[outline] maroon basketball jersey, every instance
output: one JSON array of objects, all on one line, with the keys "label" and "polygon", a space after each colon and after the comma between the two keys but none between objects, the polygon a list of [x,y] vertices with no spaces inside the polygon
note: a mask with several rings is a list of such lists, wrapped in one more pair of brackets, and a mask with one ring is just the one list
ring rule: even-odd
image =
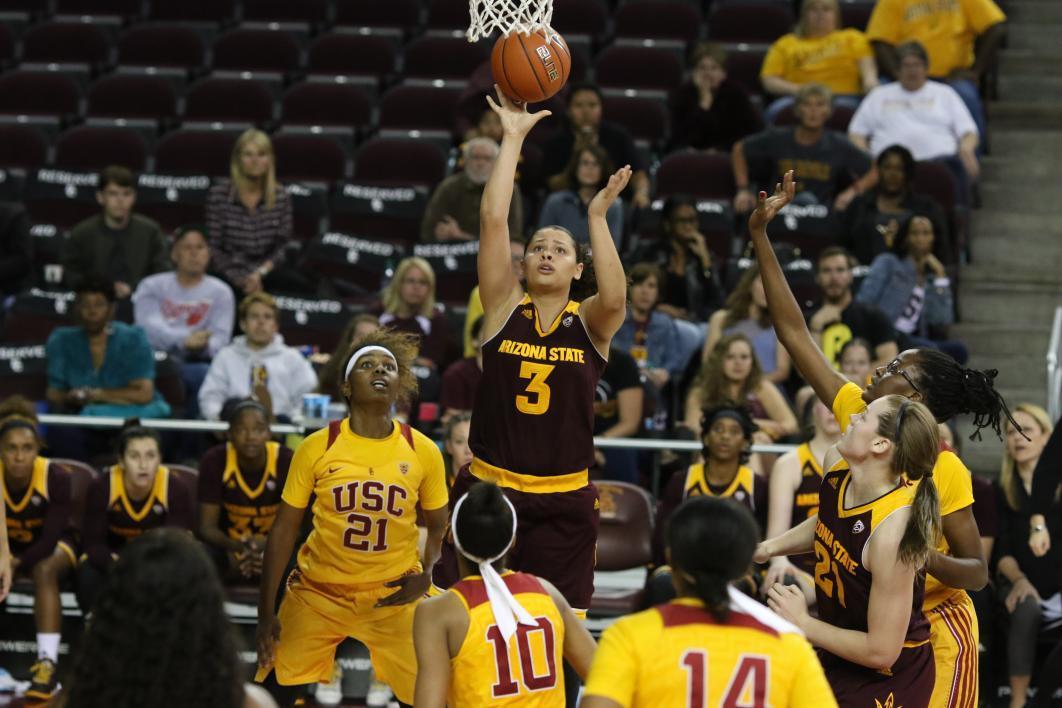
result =
[{"label": "maroon basketball jersey", "polygon": [[[848,509],[843,506],[844,495],[852,473],[846,468],[831,471],[824,476],[819,493],[819,507],[814,546],[815,560],[814,574],[819,618],[837,627],[866,632],[868,627],[867,616],[873,574],[863,566],[863,551],[873,532],[881,522],[897,510],[911,505],[915,491],[914,485],[904,482],[888,493],[868,503]],[[929,639],[929,624],[922,611],[925,577],[923,570],[916,574],[910,618],[904,645],[921,643]]]},{"label": "maroon basketball jersey", "polygon": [[500,331],[482,346],[483,372],[477,392],[470,433],[470,446],[476,461],[513,473],[538,477],[552,477],[586,471],[594,462],[593,434],[596,387],[607,361],[595,348],[580,314],[579,303],[571,301],[552,324],[544,330],[530,296],[525,296],[513,311]]},{"label": "maroon basketball jersey", "polygon": [[[815,458],[807,442],[796,448],[800,464],[801,481],[794,494],[791,516],[791,525],[795,526],[818,513],[819,503],[819,489],[822,482],[822,473],[819,461]],[[789,560],[800,569],[811,574],[815,565],[815,556],[810,554],[789,555]]]},{"label": "maroon basketball jersey", "polygon": [[138,503],[128,497],[125,487],[121,465],[114,465],[106,473],[106,482],[108,486],[107,531],[107,545],[114,552],[120,551],[130,541],[150,530],[168,525],[167,521],[170,510],[170,488],[174,479],[166,466],[159,467],[152,490],[144,500]]},{"label": "maroon basketball jersey", "polygon": [[18,496],[12,493],[3,474],[3,465],[0,463],[0,478],[3,484],[3,494],[6,511],[6,523],[9,542],[12,553],[17,557],[40,539],[48,512],[50,499],[54,489],[61,482],[57,478],[65,472],[55,466],[50,465],[49,460],[38,456],[34,461],[32,474],[28,485]]}]

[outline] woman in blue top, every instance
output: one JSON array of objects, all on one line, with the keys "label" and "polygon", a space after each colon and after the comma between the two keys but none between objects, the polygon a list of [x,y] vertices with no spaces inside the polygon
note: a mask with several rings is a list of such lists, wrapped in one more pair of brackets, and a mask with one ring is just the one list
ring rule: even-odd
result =
[{"label": "woman in blue top", "polygon": [[934,254],[935,226],[931,218],[923,214],[916,214],[906,221],[898,233],[890,251],[876,256],[856,298],[857,302],[875,305],[888,317],[901,336],[906,335],[909,345],[941,349],[963,364],[969,356],[964,344],[946,340],[946,328],[954,322],[954,305],[950,282],[944,266]]},{"label": "woman in blue top", "polygon": [[[578,244],[589,244],[588,205],[593,198],[608,182],[609,176],[615,171],[607,152],[598,145],[590,143],[582,146],[573,152],[572,158],[563,174],[564,188],[549,195],[544,202],[539,220],[539,228],[550,226],[560,226],[568,230]],[[619,199],[611,204],[606,213],[606,220],[618,251],[621,249],[623,234],[623,205]]]}]

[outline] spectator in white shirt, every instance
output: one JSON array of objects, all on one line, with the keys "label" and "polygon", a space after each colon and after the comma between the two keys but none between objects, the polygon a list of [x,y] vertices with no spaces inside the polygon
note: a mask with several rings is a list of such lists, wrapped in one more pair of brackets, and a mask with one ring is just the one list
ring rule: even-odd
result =
[{"label": "spectator in white shirt", "polygon": [[229,286],[219,279],[206,274],[211,257],[204,226],[190,225],[179,228],[174,235],[171,250],[175,270],[149,276],[140,281],[132,297],[135,323],[144,329],[153,348],[165,352],[180,364],[182,378],[186,391],[186,414],[193,418],[198,416],[197,396],[212,358],[231,340],[235,310],[234,296]]},{"label": "spectator in white shirt", "polygon": [[979,142],[978,130],[970,112],[954,89],[945,84],[928,80],[928,57],[922,45],[917,42],[907,42],[896,48],[899,62],[898,82],[876,87],[865,97],[849,125],[849,136],[852,142],[876,155],[890,145],[897,144],[905,146],[918,161],[939,160],[952,167],[961,183],[976,180],[979,174],[979,165],[976,152]]}]

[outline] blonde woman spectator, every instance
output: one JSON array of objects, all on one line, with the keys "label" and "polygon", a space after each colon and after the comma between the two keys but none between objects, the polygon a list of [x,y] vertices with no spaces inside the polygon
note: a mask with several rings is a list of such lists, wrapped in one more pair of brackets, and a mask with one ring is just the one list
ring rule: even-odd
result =
[{"label": "blonde woman spectator", "polygon": [[760,75],[763,86],[771,94],[779,97],[765,110],[765,118],[769,123],[782,110],[793,104],[795,94],[804,84],[815,83],[826,85],[834,95],[834,104],[854,108],[858,105],[860,96],[878,85],[878,75],[872,48],[862,32],[855,29],[840,29],[840,10],[836,0],[805,0],[794,32],[783,36],[772,44],[764,60]]},{"label": "blonde woman spectator", "polygon": [[276,179],[274,154],[269,136],[257,129],[249,129],[239,136],[233,148],[230,164],[230,178],[219,180],[209,191],[206,206],[206,219],[213,269],[241,293],[245,295],[265,290],[304,292],[307,288],[306,280],[295,271],[283,266],[284,250],[292,239],[293,216],[290,197]]},{"label": "blonde woman spectator", "polygon": [[758,428],[753,438],[754,442],[767,443],[797,433],[797,421],[780,391],[764,376],[753,350],[752,343],[743,333],[723,336],[714,347],[687,396],[685,410],[685,426],[700,436],[702,409],[729,401],[747,406]]},{"label": "blonde woman spectator", "polygon": [[382,311],[379,318],[380,326],[417,335],[420,340],[417,364],[438,370],[446,364],[447,347],[449,339],[449,324],[443,311],[435,305],[436,278],[432,267],[425,259],[418,257],[408,257],[400,262],[391,281],[382,293]]},{"label": "blonde woman spectator", "polygon": [[[1025,705],[1036,651],[1038,635],[1045,618],[1044,605],[1058,604],[1060,589],[1059,578],[1062,573],[1062,557],[1057,547],[1052,547],[1043,557],[1034,555],[1028,544],[1033,490],[1035,477],[1050,472],[1036,467],[1053,428],[1049,414],[1039,406],[1023,403],[1014,407],[1013,416],[1024,435],[1011,424],[1006,427],[1006,446],[1002,462],[997,496],[1000,501],[1001,533],[997,544],[999,583],[998,590],[1009,616],[1009,625],[1006,656],[1008,661],[1012,708]],[[1058,516],[1057,489],[1051,489],[1052,507],[1048,526],[1054,526]],[[1052,536],[1058,539],[1059,528],[1051,528]]]},{"label": "blonde woman spectator", "polygon": [[702,360],[706,363],[715,345],[723,335],[742,333],[751,340],[757,359],[768,381],[781,384],[789,378],[791,366],[788,354],[777,338],[766,307],[766,298],[758,266],[753,264],[743,275],[727,299],[725,307],[717,311],[709,318],[707,338],[702,351]]}]

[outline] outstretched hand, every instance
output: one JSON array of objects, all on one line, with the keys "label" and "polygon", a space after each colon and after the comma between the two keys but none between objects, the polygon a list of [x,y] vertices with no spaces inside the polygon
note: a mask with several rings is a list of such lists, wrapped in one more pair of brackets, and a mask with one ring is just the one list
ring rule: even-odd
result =
[{"label": "outstretched hand", "polygon": [[588,208],[589,216],[599,216],[604,217],[612,204],[624,190],[631,179],[632,171],[630,165],[625,165],[610,176],[609,180],[605,187],[599,191],[591,201]]},{"label": "outstretched hand", "polygon": [[551,111],[547,110],[538,111],[532,114],[528,112],[526,104],[514,101],[502,92],[499,86],[495,83],[495,89],[498,99],[497,103],[490,95],[486,96],[487,101],[493,111],[498,114],[505,134],[521,138],[527,135],[537,122],[551,115]]},{"label": "outstretched hand", "polygon": [[768,197],[766,192],[761,191],[758,196],[757,204],[749,219],[749,231],[764,229],[769,222],[777,215],[780,210],[794,199],[796,190],[795,172],[791,170],[784,175],[782,184],[777,184],[773,195]]}]

